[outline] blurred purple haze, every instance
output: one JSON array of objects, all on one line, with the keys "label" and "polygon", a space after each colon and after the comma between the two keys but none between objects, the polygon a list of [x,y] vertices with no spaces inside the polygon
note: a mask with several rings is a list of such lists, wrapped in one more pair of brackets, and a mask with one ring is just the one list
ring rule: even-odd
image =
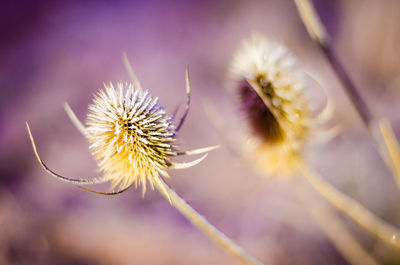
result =
[{"label": "blurred purple haze", "polygon": [[[229,125],[227,131],[246,126],[224,90],[227,84],[229,63],[241,40],[256,31],[286,44],[312,76],[318,77],[337,103],[334,121],[343,125],[345,130],[330,143],[312,148],[308,153],[310,159],[329,181],[391,223],[400,225],[399,193],[337,81],[323,58],[308,37],[291,1],[227,1],[25,1],[2,2],[0,10],[0,208],[0,264],[239,264],[235,260],[193,227],[156,192],[148,191],[143,199],[139,190],[131,189],[120,196],[106,197],[87,193],[72,186],[57,181],[43,171],[33,154],[24,123],[29,122],[42,157],[55,171],[68,176],[84,177],[96,174],[96,165],[88,151],[87,144],[68,119],[63,110],[63,102],[68,101],[81,120],[85,119],[86,111],[94,93],[103,86],[103,82],[130,80],[121,60],[121,52],[126,52],[142,84],[161,100],[170,112],[185,99],[185,66],[189,64],[192,87],[192,107],[178,139],[182,150],[223,143],[203,111],[202,98],[217,103],[218,109]],[[239,162],[225,147],[213,152],[202,164],[188,170],[171,172],[172,178],[167,182],[196,209],[222,230],[267,264],[347,264],[321,232],[293,193],[290,179],[264,178]],[[378,114],[390,118],[398,135],[400,130],[399,98],[399,72],[398,49],[400,42],[399,1],[386,1],[378,4],[373,1],[315,1],[335,42],[335,47],[368,101]],[[350,221],[343,218],[370,252],[385,261],[397,256],[392,251],[358,228]]]}]

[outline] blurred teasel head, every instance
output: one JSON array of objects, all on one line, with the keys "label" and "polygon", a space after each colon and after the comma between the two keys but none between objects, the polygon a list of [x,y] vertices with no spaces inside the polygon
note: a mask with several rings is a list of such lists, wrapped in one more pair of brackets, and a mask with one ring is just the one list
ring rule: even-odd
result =
[{"label": "blurred teasel head", "polygon": [[310,133],[310,129],[312,122],[308,101],[304,94],[305,84],[304,74],[298,66],[295,59],[286,47],[259,35],[254,35],[249,39],[245,40],[235,55],[230,70],[234,90],[237,95],[241,111],[245,114],[248,121],[249,128],[253,136],[252,141],[256,156],[251,159],[261,168],[272,174],[292,174],[295,169],[295,163],[300,159],[302,150]]},{"label": "blurred teasel head", "polygon": [[66,109],[67,113],[76,126],[83,134],[90,144],[89,148],[94,157],[103,176],[90,179],[72,179],[59,175],[48,168],[38,155],[34,141],[28,125],[28,130],[36,156],[46,171],[61,180],[79,185],[86,184],[96,184],[110,181],[112,189],[119,187],[119,191],[106,193],[94,191],[84,188],[86,190],[107,195],[113,195],[123,192],[133,184],[141,184],[145,193],[147,181],[152,187],[162,181],[161,176],[168,177],[167,168],[188,168],[200,162],[206,155],[194,161],[185,163],[174,162],[173,158],[180,155],[190,155],[208,152],[216,147],[209,147],[186,151],[179,151],[175,143],[176,136],[188,113],[190,104],[190,85],[188,71],[186,78],[187,101],[185,110],[177,124],[174,124],[174,116],[167,115],[164,107],[158,102],[158,98],[151,96],[147,90],[143,90],[138,80],[134,78],[135,83],[117,83],[116,89],[112,83],[107,85],[95,95],[93,103],[89,107],[85,128],[80,122],[66,103]]}]

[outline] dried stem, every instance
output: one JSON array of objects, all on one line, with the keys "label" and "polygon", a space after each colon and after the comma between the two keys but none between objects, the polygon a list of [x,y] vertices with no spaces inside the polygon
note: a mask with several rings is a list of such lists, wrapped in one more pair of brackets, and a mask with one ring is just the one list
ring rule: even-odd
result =
[{"label": "dried stem", "polygon": [[[318,45],[330,64],[343,86],[353,105],[359,114],[363,122],[371,134],[384,161],[391,171],[400,189],[400,180],[399,159],[395,153],[400,153],[397,141],[390,125],[385,127],[380,126],[380,131],[377,133],[375,126],[375,119],[370,110],[366,102],[362,97],[357,88],[347,73],[331,46],[329,37],[315,10],[311,0],[294,0],[302,20],[310,36]],[[393,136],[389,142],[384,134]]]},{"label": "dried stem", "polygon": [[[387,150],[390,156],[392,164],[392,171],[397,173],[396,174],[397,178],[396,179],[397,184],[400,190],[400,148],[390,124],[387,120],[381,120],[379,123],[379,128],[387,148]],[[385,151],[384,154],[386,154]]]},{"label": "dried stem", "polygon": [[316,42],[331,65],[337,76],[345,89],[353,104],[366,126],[369,127],[371,123],[372,119],[371,113],[365,101],[361,96],[356,87],[345,70],[331,47],[330,40],[328,35],[315,10],[311,0],[295,0],[296,5],[305,26],[311,38]]},{"label": "dried stem", "polygon": [[307,208],[310,213],[319,226],[320,228],[333,244],[338,251],[347,261],[353,265],[378,265],[379,263],[367,252],[363,248],[355,238],[351,234],[340,219],[338,217],[331,209],[325,207],[323,203],[310,194],[310,191],[304,186],[304,182],[296,184],[296,190],[303,203],[308,206]]},{"label": "dried stem", "polygon": [[[189,205],[173,190],[163,181],[161,181],[156,183],[156,186],[172,205],[194,225],[201,230],[217,243],[221,245],[224,249],[239,259],[243,264],[252,265],[262,265],[262,263],[255,258],[250,255],[242,248],[235,243],[229,238],[212,225],[202,216],[198,213]],[[168,196],[166,195],[165,190],[168,192]]]},{"label": "dried stem", "polygon": [[[362,248],[354,237],[348,232],[346,228],[332,211],[324,207],[319,201],[312,198],[304,186],[304,182],[301,183],[295,182],[295,184],[303,184],[303,186],[299,185],[296,185],[296,191],[298,192],[307,208],[324,233],[344,258],[354,265],[377,265],[378,263]],[[242,162],[246,165],[254,169],[254,165],[250,159],[241,152],[237,150],[237,143],[231,140],[227,135],[224,130],[226,127],[219,113],[215,110],[215,106],[208,101],[204,101],[204,108],[210,120],[221,136],[230,152]]]},{"label": "dried stem", "polygon": [[359,203],[338,190],[333,186],[323,180],[323,178],[314,172],[304,164],[299,164],[298,168],[301,173],[314,189],[319,192],[322,196],[326,198],[328,202],[351,218],[362,227],[366,230],[375,235],[375,236],[388,244],[400,249],[400,230],[392,225],[387,223],[371,212]]},{"label": "dried stem", "polygon": [[369,128],[371,125],[372,120],[372,116],[367,104],[358,91],[356,87],[343,67],[341,63],[337,57],[335,53],[328,43],[323,44],[325,45],[320,45],[320,47],[326,57],[340,80],[347,94],[350,98],[355,108],[359,114],[364,124]]}]

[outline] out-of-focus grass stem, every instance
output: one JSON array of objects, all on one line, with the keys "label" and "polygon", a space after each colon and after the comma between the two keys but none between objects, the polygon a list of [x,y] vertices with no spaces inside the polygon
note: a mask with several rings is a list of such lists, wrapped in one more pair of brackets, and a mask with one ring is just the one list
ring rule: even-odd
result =
[{"label": "out-of-focus grass stem", "polygon": [[344,213],[366,230],[373,234],[379,239],[396,248],[400,249],[400,230],[397,228],[381,219],[359,203],[338,190],[335,187],[324,181],[322,177],[312,170],[304,163],[300,163],[298,166],[299,171],[315,190],[319,192],[326,200],[340,211]]},{"label": "out-of-focus grass stem", "polygon": [[303,181],[297,181],[296,190],[300,198],[303,202],[313,218],[320,228],[329,239],[338,251],[347,261],[353,265],[378,265],[379,263],[366,251],[363,248],[357,240],[351,234],[343,223],[332,209],[326,207],[320,200],[315,198],[305,186]]},{"label": "out-of-focus grass stem", "polygon": [[391,126],[389,122],[387,120],[383,119],[379,121],[379,129],[385,142],[388,151],[391,159],[392,165],[392,171],[397,173],[396,174],[397,178],[396,177],[397,184],[400,190],[400,151],[399,144],[397,141]]}]

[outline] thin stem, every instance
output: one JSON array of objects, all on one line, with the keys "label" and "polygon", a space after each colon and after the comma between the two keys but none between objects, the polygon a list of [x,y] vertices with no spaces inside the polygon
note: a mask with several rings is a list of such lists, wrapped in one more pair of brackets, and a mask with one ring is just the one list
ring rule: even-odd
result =
[{"label": "thin stem", "polygon": [[[239,259],[243,264],[252,265],[262,265],[263,263],[253,257],[224,234],[211,224],[202,216],[198,213],[189,205],[173,190],[163,181],[155,183],[156,187],[167,200],[169,200],[172,205],[193,224],[201,230],[217,243],[221,245],[224,249]],[[168,194],[164,192],[166,190]]]},{"label": "thin stem", "polygon": [[369,128],[371,125],[372,119],[372,115],[369,109],[367,104],[358,91],[355,85],[349,76],[333,50],[327,42],[323,45],[319,44],[319,46],[328,60],[335,72],[350,99],[361,118],[364,124]]},{"label": "thin stem", "polygon": [[396,177],[396,181],[399,188],[400,190],[400,148],[390,124],[387,120],[381,120],[379,123],[379,128],[387,148],[387,150],[391,158],[392,164],[392,171],[396,173],[395,175]]},{"label": "thin stem", "polygon": [[[318,45],[327,59],[343,86],[353,105],[359,114],[363,122],[368,129],[374,140],[378,150],[386,164],[391,171],[394,178],[400,188],[400,170],[398,169],[399,159],[393,151],[398,144],[390,125],[385,128],[380,127],[380,131],[376,131],[374,115],[371,112],[366,102],[362,97],[357,88],[344,68],[331,46],[329,37],[324,26],[321,22],[311,0],[294,0],[302,20],[310,36]],[[388,141],[387,135],[392,134],[394,136]],[[399,148],[397,148],[397,153],[399,153]]]},{"label": "thin stem", "polygon": [[305,26],[310,36],[318,45],[329,62],[343,86],[346,92],[350,98],[352,103],[367,127],[371,126],[372,117],[371,113],[365,101],[360,94],[339,60],[331,47],[330,41],[329,37],[314,8],[311,0],[295,0],[295,3]]},{"label": "thin stem", "polygon": [[298,11],[308,33],[312,39],[321,44],[323,44],[327,41],[328,37],[327,33],[323,25],[320,20],[319,16],[317,15],[311,0],[294,0],[295,3]]},{"label": "thin stem", "polygon": [[[354,265],[376,265],[378,264],[358,243],[347,230],[336,216],[317,201],[310,198],[310,195],[303,190],[298,190],[305,187],[299,188],[297,184],[297,191],[302,197],[308,207],[307,208],[310,212],[317,223],[318,223],[325,234],[331,241],[339,252],[350,262]],[[206,112],[214,126],[221,135],[230,151],[243,162],[253,168],[253,162],[241,153],[243,152],[236,151],[237,147],[234,142],[229,140],[224,133],[224,126],[221,118],[215,110],[215,107],[209,102],[205,101],[204,103]]]},{"label": "thin stem", "polygon": [[323,203],[310,194],[309,190],[304,186],[304,182],[296,184],[296,190],[300,198],[307,207],[308,210],[320,228],[329,239],[338,251],[347,261],[353,265],[377,265],[379,264],[369,253],[365,251],[359,243],[351,234],[340,219],[338,217],[331,209],[325,207]]},{"label": "thin stem", "polygon": [[329,202],[340,211],[344,213],[366,230],[375,235],[375,236],[393,247],[400,248],[400,230],[397,228],[381,219],[359,203],[338,190],[336,188],[325,181],[317,174],[310,169],[304,163],[297,166],[300,172],[316,191],[318,191]]}]

